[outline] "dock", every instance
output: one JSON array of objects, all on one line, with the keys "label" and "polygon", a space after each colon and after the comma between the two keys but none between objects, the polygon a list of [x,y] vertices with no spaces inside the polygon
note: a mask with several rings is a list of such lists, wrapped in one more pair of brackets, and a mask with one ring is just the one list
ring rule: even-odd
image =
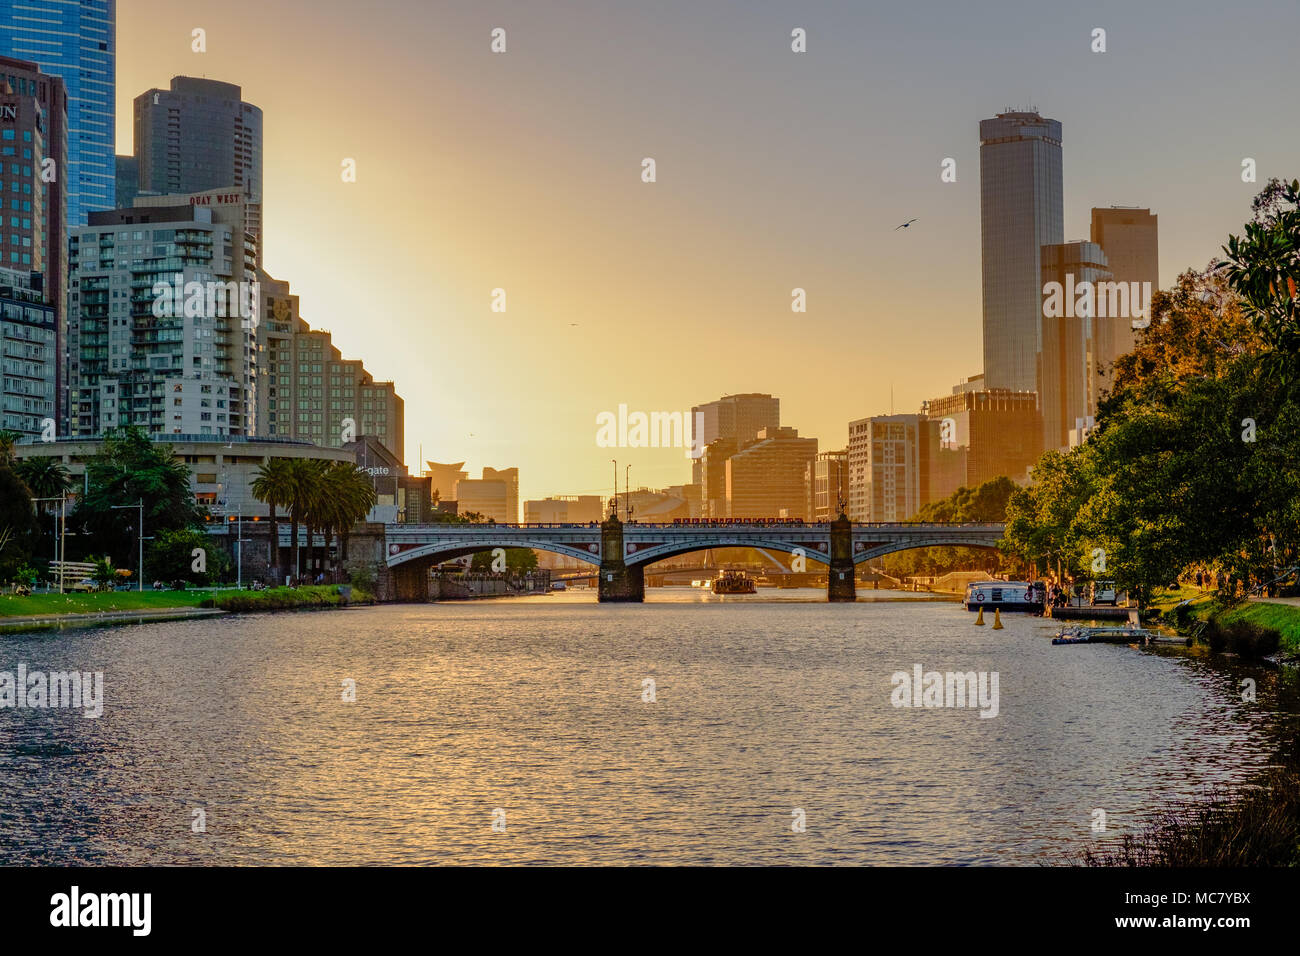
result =
[{"label": "dock", "polygon": [[1136,625],[1137,609],[1123,606],[1073,606],[1053,607],[1049,606],[1045,610],[1045,616],[1057,620],[1102,620],[1127,621]]}]

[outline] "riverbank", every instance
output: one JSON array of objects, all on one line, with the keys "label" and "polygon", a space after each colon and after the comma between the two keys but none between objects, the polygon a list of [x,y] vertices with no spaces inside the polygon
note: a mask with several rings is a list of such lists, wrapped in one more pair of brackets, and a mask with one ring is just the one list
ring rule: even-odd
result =
[{"label": "riverbank", "polygon": [[1263,659],[1276,663],[1300,663],[1300,604],[1293,599],[1254,598],[1227,606],[1210,592],[1167,592],[1157,596],[1150,609],[1152,618],[1210,647],[1212,651],[1233,653],[1244,657]]},{"label": "riverbank", "polygon": [[23,597],[0,595],[0,634],[36,630],[76,627],[98,627],[174,621],[236,613],[252,613],[312,609],[324,609],[375,603],[373,595],[354,587],[346,598],[337,585],[317,585],[297,588],[275,588],[262,591],[218,590],[123,592],[98,592],[82,594],[39,594]]}]

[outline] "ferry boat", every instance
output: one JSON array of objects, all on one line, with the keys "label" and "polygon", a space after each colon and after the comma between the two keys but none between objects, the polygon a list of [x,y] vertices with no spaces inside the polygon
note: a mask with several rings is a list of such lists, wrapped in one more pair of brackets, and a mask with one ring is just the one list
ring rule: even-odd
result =
[{"label": "ferry boat", "polygon": [[982,609],[1008,611],[1034,611],[1040,609],[1042,602],[1042,592],[1036,589],[1031,582],[990,580],[981,582],[973,582],[967,586],[963,602],[965,609],[972,612]]},{"label": "ferry boat", "polygon": [[754,580],[745,572],[724,570],[721,575],[712,582],[712,590],[714,594],[754,594],[757,590]]}]

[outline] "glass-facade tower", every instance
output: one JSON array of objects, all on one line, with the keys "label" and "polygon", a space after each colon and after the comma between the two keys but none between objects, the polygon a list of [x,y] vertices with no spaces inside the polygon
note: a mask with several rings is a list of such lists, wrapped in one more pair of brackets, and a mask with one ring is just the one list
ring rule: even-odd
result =
[{"label": "glass-facade tower", "polygon": [[1042,311],[1041,249],[1063,242],[1063,223],[1061,123],[1032,112],[1008,112],[980,122],[980,147],[984,370],[987,389],[1036,390],[1036,366]]},{"label": "glass-facade tower", "polygon": [[35,62],[45,72],[62,78],[68,96],[67,171],[59,170],[65,182],[68,224],[75,227],[86,223],[88,212],[115,208],[115,0],[0,0],[0,54]]}]

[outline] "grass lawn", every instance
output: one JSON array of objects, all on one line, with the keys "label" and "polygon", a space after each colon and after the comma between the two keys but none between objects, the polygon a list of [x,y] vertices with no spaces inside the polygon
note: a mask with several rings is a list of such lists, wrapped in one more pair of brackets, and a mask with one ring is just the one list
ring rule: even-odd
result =
[{"label": "grass lawn", "polygon": [[36,594],[25,597],[0,594],[0,618],[109,611],[195,607],[203,600],[212,597],[213,592],[208,590],[188,590],[184,591],[134,591],[63,594]]},{"label": "grass lawn", "polygon": [[1253,601],[1241,603],[1232,608],[1225,608],[1214,596],[1213,592],[1200,592],[1185,588],[1180,591],[1162,591],[1153,596],[1150,608],[1166,613],[1184,599],[1191,599],[1190,616],[1198,620],[1213,620],[1220,625],[1227,626],[1240,621],[1278,632],[1280,636],[1280,649],[1292,654],[1300,652],[1300,606]]}]

